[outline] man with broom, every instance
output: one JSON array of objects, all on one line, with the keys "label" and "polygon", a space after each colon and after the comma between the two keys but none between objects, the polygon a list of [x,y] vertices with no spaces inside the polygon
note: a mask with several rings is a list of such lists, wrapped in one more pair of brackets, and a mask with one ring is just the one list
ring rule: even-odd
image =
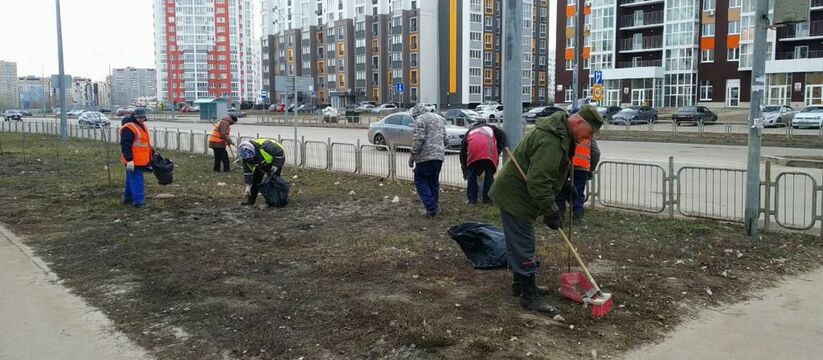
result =
[{"label": "man with broom", "polygon": [[569,118],[565,112],[557,112],[548,117],[537,119],[536,126],[518,145],[511,158],[501,170],[490,192],[490,196],[500,210],[507,246],[509,265],[513,273],[512,295],[519,297],[522,308],[552,315],[558,314],[558,310],[549,304],[542,296],[548,294],[548,289],[536,286],[536,274],[539,266],[535,259],[535,239],[533,223],[541,214],[545,223],[550,229],[557,230],[562,227],[562,219],[555,200],[568,181],[570,158],[574,153],[577,143],[591,138],[602,126],[603,120],[594,107],[586,105]]}]

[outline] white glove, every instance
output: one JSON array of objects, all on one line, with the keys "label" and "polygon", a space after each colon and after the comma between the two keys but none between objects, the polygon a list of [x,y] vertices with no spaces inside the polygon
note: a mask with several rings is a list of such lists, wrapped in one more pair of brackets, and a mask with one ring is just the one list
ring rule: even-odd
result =
[{"label": "white glove", "polygon": [[273,165],[271,172],[272,173],[276,173],[278,171],[278,167],[274,166]]},{"label": "white glove", "polygon": [[133,172],[135,170],[135,166],[133,161],[128,161],[126,165],[126,169],[130,172]]},{"label": "white glove", "polygon": [[246,196],[247,197],[251,195],[251,185],[246,185],[244,191],[244,196]]}]

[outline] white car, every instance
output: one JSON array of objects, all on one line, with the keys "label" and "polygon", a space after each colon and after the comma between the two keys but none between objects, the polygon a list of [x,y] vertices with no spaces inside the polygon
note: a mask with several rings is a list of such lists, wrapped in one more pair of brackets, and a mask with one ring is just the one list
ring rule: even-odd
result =
[{"label": "white car", "polygon": [[503,119],[503,105],[496,105],[494,106],[489,106],[477,112],[479,115],[488,121],[488,123],[495,123]]},{"label": "white car", "polygon": [[437,110],[437,109],[436,105],[428,103],[421,103],[425,108],[427,110],[430,112],[436,112]]},{"label": "white car", "polygon": [[494,101],[487,101],[478,105],[475,109],[475,110],[479,112],[484,110],[490,107],[492,107],[502,105],[498,102]]},{"label": "white car", "polygon": [[761,107],[764,120],[764,125],[769,127],[774,126],[787,126],[791,123],[797,112],[792,107],[785,105],[766,105]]},{"label": "white car", "polygon": [[322,115],[328,117],[335,117],[339,116],[339,111],[335,108],[330,106],[321,110]]},{"label": "white car", "polygon": [[792,122],[792,127],[796,129],[799,128],[804,128],[808,127],[813,128],[823,128],[823,105],[812,105],[805,108],[801,111],[796,114]]},{"label": "white car", "polygon": [[371,112],[378,114],[385,112],[390,112],[398,110],[397,106],[393,104],[383,104],[379,106],[372,109],[371,108]]}]

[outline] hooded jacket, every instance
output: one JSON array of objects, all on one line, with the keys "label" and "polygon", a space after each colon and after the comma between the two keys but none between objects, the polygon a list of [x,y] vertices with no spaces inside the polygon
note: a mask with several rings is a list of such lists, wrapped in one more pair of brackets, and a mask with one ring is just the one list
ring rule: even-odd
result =
[{"label": "hooded jacket", "polygon": [[415,119],[411,157],[414,162],[419,163],[435,160],[445,161],[445,150],[448,143],[445,127],[445,120],[440,116],[434,113],[428,112],[422,105],[418,104],[410,110],[411,116]]},{"label": "hooded jacket", "polygon": [[514,151],[513,155],[526,174],[527,179],[524,179],[512,161],[508,161],[503,167],[493,185],[489,195],[497,206],[518,218],[535,220],[539,215],[548,216],[556,214],[559,210],[555,202],[555,198],[567,180],[570,163],[569,151],[575,147],[568,127],[567,116],[564,112],[557,112],[550,116],[537,119],[535,128],[527,134]]},{"label": "hooded jacket", "polygon": [[486,124],[477,124],[470,129],[461,143],[460,159],[462,168],[465,176],[468,166],[477,161],[484,160],[488,160],[492,162],[496,170],[499,165],[500,154],[506,145],[505,133],[500,129],[494,126]]}]

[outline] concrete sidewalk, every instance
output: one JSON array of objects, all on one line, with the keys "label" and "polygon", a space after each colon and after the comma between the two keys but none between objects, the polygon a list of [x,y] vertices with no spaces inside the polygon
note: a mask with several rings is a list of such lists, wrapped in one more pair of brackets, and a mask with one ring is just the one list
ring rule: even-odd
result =
[{"label": "concrete sidewalk", "polygon": [[80,359],[91,360],[149,359],[148,355],[119,332],[114,331],[109,319],[98,310],[90,307],[79,297],[70,293],[66,288],[58,284],[55,276],[42,261],[32,255],[31,250],[6,229],[0,226],[0,359],[7,360],[70,360]]},{"label": "concrete sidewalk", "polygon": [[651,345],[629,354],[625,358],[631,360],[651,359],[660,360],[700,359],[749,360],[764,360],[783,359],[802,360],[823,359],[823,284],[823,271],[818,271],[789,279],[776,288],[768,289],[751,301],[729,306],[719,309],[705,310],[696,319],[681,326],[661,344]]}]

